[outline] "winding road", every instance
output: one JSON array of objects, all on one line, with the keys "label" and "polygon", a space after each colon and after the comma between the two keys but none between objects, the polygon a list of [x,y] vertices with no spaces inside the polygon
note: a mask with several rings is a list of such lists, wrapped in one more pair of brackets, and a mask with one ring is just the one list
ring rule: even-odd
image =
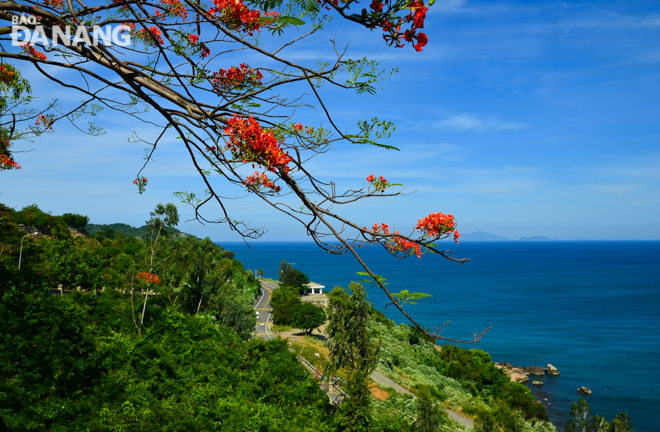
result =
[{"label": "winding road", "polygon": [[268,326],[272,319],[271,317],[272,309],[270,305],[270,298],[274,289],[278,287],[274,283],[272,284],[261,280],[262,293],[261,297],[256,302],[255,307],[255,311],[259,312],[259,317],[257,318],[256,333],[257,336],[262,338],[265,340],[269,340],[275,337]]}]

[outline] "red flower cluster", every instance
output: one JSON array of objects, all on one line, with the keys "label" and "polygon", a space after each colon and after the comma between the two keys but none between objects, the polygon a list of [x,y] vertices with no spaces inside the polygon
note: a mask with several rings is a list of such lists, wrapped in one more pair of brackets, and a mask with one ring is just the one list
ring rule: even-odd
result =
[{"label": "red flower cluster", "polygon": [[271,192],[280,193],[281,187],[274,184],[275,183],[268,178],[265,172],[260,174],[257,170],[253,175],[248,176],[244,182],[245,186],[252,186],[252,188],[247,188],[250,193],[254,189],[258,190],[262,188],[268,188]]},{"label": "red flower cluster", "polygon": [[156,284],[160,283],[160,281],[159,277],[155,274],[153,274],[145,272],[139,272],[136,278],[136,279],[141,280],[147,283],[151,283]]},{"label": "red flower cluster", "polygon": [[41,60],[47,60],[47,58],[44,53],[39,52],[32,46],[28,43],[26,44],[22,44],[22,51],[28,55],[34,58],[37,58]]},{"label": "red flower cluster", "polygon": [[[125,4],[121,6],[122,11],[123,10],[126,11],[130,10],[129,6],[126,4]],[[114,4],[115,2],[116,4],[120,3],[124,3],[126,1],[124,0],[112,0]],[[157,18],[160,14],[157,10],[156,15]]]},{"label": "red flower cluster", "polygon": [[16,78],[16,74],[11,68],[4,64],[0,64],[0,82],[4,82],[8,83],[13,82]]},{"label": "red flower cluster", "polygon": [[43,0],[43,3],[48,7],[50,7],[56,9],[62,9],[63,7],[63,0]]},{"label": "red flower cluster", "polygon": [[385,246],[391,253],[398,255],[410,256],[414,254],[419,258],[421,258],[422,253],[419,245],[413,242],[407,240],[400,237],[393,237],[392,240],[386,243]]},{"label": "red flower cluster", "polygon": [[145,177],[140,178],[136,178],[133,182],[133,184],[139,185],[140,184],[146,184],[148,181],[149,180]]},{"label": "red flower cluster", "polygon": [[164,45],[164,40],[161,35],[161,32],[159,28],[155,26],[150,26],[147,30],[143,29],[137,31],[135,35],[142,40],[146,42],[149,41],[156,42],[160,45]]},{"label": "red flower cluster", "polygon": [[[210,51],[208,47],[202,42],[203,43],[199,43],[199,45],[196,51],[199,51],[203,57],[207,57],[210,55]],[[189,36],[188,34],[189,44],[192,45],[197,45],[199,41],[199,36],[194,34],[190,34]]]},{"label": "red flower cluster", "polygon": [[[404,17],[398,17],[396,21],[392,22],[385,18],[379,23],[385,33],[383,37],[390,46],[394,44],[398,48],[402,48],[405,44],[401,39],[407,42],[416,42],[413,46],[416,51],[420,52],[424,46],[428,44],[428,36],[424,33],[417,33],[417,30],[423,28],[426,14],[428,7],[426,7],[423,0],[411,0],[407,6],[410,10],[410,14]],[[383,4],[381,0],[372,0],[370,7],[375,13],[381,14],[383,9]],[[401,26],[410,22],[412,27],[401,34]],[[364,16],[367,14],[366,9],[362,11]]]},{"label": "red flower cluster", "polygon": [[54,116],[46,115],[47,116],[41,115],[40,114],[35,122],[35,125],[43,125],[44,128],[52,130],[52,124],[54,124],[55,120]]},{"label": "red flower cluster", "polygon": [[374,189],[374,191],[383,193],[388,186],[389,188],[388,180],[381,176],[377,178],[372,174],[366,178],[367,182],[371,183]]},{"label": "red flower cluster", "polygon": [[[420,259],[422,254],[421,247],[417,244],[398,236],[399,231],[395,231],[392,237],[383,240],[383,246],[391,253],[395,255],[406,256],[404,257],[415,255]],[[384,223],[380,225],[376,222],[370,232],[375,234],[378,233],[388,235],[391,233],[388,225]],[[363,230],[368,231],[366,227]]]},{"label": "red flower cluster", "polygon": [[3,154],[0,154],[0,171],[12,169],[21,169],[21,166],[17,164],[17,163],[8,156]]},{"label": "red flower cluster", "polygon": [[450,214],[445,214],[435,212],[419,220],[415,228],[420,230],[422,234],[431,238],[438,238],[444,235],[447,235],[453,232],[454,234],[454,239],[458,244],[458,239],[460,235],[456,229],[456,225],[455,218]]},{"label": "red flower cluster", "polygon": [[230,29],[246,32],[252,37],[254,31],[260,32],[260,25],[269,25],[275,22],[281,16],[276,12],[272,11],[266,12],[261,18],[261,12],[255,9],[251,10],[243,3],[243,0],[213,0],[214,7],[210,8],[207,13],[211,16],[218,15],[218,19]]},{"label": "red flower cluster", "polygon": [[164,39],[162,38],[160,29],[156,26],[152,26],[147,29],[143,28],[137,31],[137,25],[132,23],[127,24],[124,22],[122,32],[126,29],[134,36],[146,44],[154,46],[160,45],[164,45]]},{"label": "red flower cluster", "polygon": [[227,147],[237,159],[242,159],[245,163],[249,162],[263,166],[269,171],[274,172],[281,170],[288,174],[290,169],[287,164],[293,160],[288,153],[284,152],[280,146],[280,142],[276,139],[272,133],[264,130],[257,121],[250,117],[248,119],[240,118],[235,116],[227,121],[227,127],[223,132],[230,137]]},{"label": "red flower cluster", "polygon": [[188,17],[188,12],[184,5],[182,4],[180,0],[160,0],[160,3],[164,5],[168,13],[168,15],[181,17],[185,21]]},{"label": "red flower cluster", "polygon": [[229,70],[221,69],[217,72],[213,72],[213,82],[214,92],[219,95],[222,93],[235,89],[243,89],[261,85],[263,76],[260,71],[252,69],[246,63],[241,63],[240,67],[231,66]]}]

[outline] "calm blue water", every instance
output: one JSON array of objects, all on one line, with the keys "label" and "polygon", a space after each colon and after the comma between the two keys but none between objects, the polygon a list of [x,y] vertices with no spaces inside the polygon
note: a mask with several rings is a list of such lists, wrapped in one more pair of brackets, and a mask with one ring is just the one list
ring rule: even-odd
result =
[{"label": "calm blue water", "polygon": [[[391,257],[380,248],[364,249],[363,256],[375,272],[387,278],[393,291],[404,289],[426,292],[435,296],[415,306],[408,306],[408,311],[427,326],[438,325],[452,319],[442,334],[449,337],[469,339],[474,332],[493,326],[480,343],[470,346],[490,352],[495,361],[507,361],[521,366],[554,364],[562,373],[556,378],[545,377],[543,391],[552,393],[552,405],[548,410],[557,425],[566,423],[571,402],[578,399],[576,388],[587,385],[594,393],[586,398],[593,413],[605,415],[610,421],[618,411],[628,411],[637,432],[660,431],[660,323],[660,242],[651,242],[466,242],[451,246],[456,257],[468,257],[472,260],[462,266],[432,255],[402,260]],[[224,243],[248,269],[264,269],[267,277],[276,278],[279,262],[284,258],[316,282],[330,288],[363,278],[355,273],[362,270],[353,257],[328,255],[312,243],[255,243],[250,251],[243,243]],[[370,300],[397,323],[406,319],[391,307],[384,311],[385,296],[375,287],[369,289]]]}]

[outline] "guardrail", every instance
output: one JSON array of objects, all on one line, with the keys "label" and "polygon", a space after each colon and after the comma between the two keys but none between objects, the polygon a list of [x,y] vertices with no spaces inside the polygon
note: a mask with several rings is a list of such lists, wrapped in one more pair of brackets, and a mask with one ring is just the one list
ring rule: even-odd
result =
[{"label": "guardrail", "polygon": [[[329,378],[325,376],[308,361],[305,358],[298,354],[296,354],[298,360],[303,366],[307,368],[310,373],[322,381],[327,381],[329,385],[336,393],[340,395],[342,399],[349,397],[342,389],[335,384],[331,382]],[[337,404],[342,401],[337,398],[333,398],[333,403]],[[290,351],[295,353],[294,348],[289,348]]]}]

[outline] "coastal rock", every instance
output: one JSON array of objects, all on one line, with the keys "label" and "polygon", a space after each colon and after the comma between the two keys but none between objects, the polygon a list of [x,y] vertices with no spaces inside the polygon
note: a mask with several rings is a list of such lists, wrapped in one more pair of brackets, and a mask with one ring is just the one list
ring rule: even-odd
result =
[{"label": "coastal rock", "polygon": [[538,376],[543,376],[545,373],[544,369],[538,366],[530,366],[524,368],[524,372],[527,374]]},{"label": "coastal rock", "polygon": [[540,387],[544,385],[544,382],[542,381],[532,381],[532,384],[537,386]]},{"label": "coastal rock", "polygon": [[512,382],[523,383],[529,381],[529,378],[523,373],[517,373],[515,372],[511,374],[510,378]]},{"label": "coastal rock", "polygon": [[512,370],[513,373],[526,374],[524,370],[522,368],[518,367],[513,367]]},{"label": "coastal rock", "polygon": [[511,363],[507,362],[500,362],[499,365],[504,367],[508,369],[512,369],[513,367],[513,365]]},{"label": "coastal rock", "polygon": [[546,367],[546,371],[548,375],[557,376],[555,375],[560,375],[560,371],[552,365],[550,364],[549,363]]},{"label": "coastal rock", "polygon": [[592,391],[588,388],[584,386],[583,386],[579,388],[578,387],[577,392],[581,394],[586,395],[592,394]]}]

